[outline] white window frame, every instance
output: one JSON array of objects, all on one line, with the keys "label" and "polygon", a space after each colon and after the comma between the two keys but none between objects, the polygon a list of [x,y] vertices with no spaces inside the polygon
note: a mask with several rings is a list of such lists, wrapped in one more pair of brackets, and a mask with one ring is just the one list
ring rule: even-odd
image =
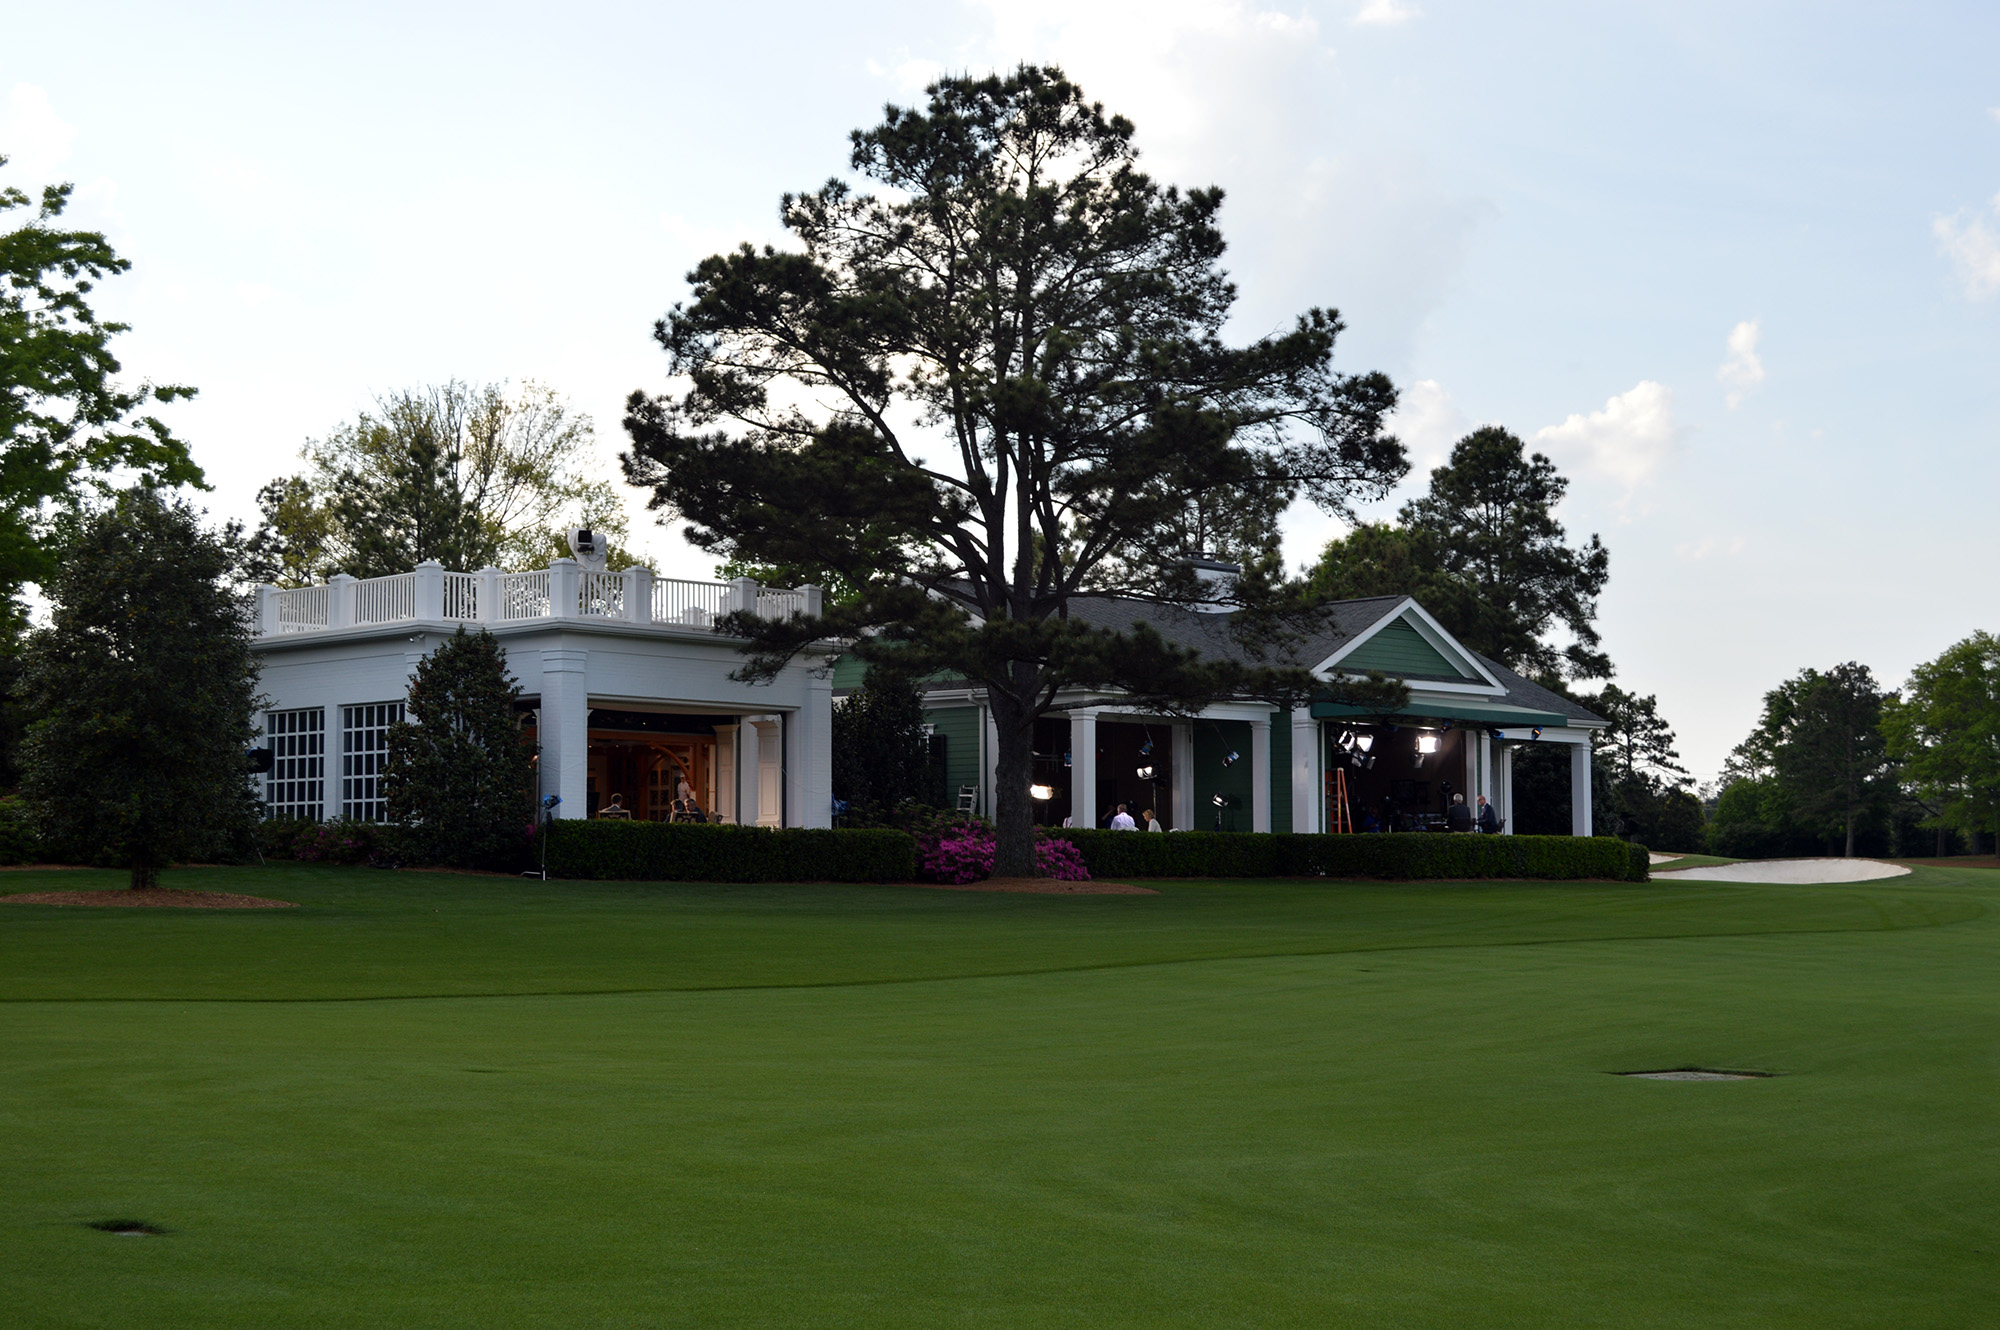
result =
[{"label": "white window frame", "polygon": [[341,745],[340,798],[342,818],[353,821],[380,822],[386,819],[386,803],[381,790],[381,775],[386,762],[388,728],[406,718],[406,702],[396,701],[342,705],[341,711]]},{"label": "white window frame", "polygon": [[318,821],[324,819],[325,769],[325,710],[322,706],[266,712],[266,743],[272,754],[272,768],[266,779],[265,801],[267,819],[300,818]]}]

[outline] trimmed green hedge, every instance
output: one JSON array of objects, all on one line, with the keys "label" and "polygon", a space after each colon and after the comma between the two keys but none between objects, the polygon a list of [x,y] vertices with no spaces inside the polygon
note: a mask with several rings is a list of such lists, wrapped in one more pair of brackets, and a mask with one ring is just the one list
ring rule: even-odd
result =
[{"label": "trimmed green hedge", "polygon": [[776,829],[708,824],[677,824],[635,821],[565,819],[552,822],[546,831],[550,878],[735,882],[905,882],[916,878],[915,838],[904,832],[892,830]]},{"label": "trimmed green hedge", "polygon": [[1496,878],[1645,881],[1649,878],[1647,849],[1608,837],[1492,836],[1461,834],[1387,834],[1347,835],[1223,833],[1192,831],[1162,834],[1068,828],[1049,834],[1075,842],[1094,878],[1114,880],[1133,877],[1275,877],[1324,876],[1334,878],[1422,879]]}]

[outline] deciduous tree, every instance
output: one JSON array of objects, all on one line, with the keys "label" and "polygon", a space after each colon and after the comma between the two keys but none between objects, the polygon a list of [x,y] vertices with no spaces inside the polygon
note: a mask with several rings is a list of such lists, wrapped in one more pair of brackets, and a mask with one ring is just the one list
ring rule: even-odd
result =
[{"label": "deciduous tree", "polygon": [[1886,702],[1882,722],[1888,751],[1917,796],[1935,810],[1931,823],[1971,833],[2000,827],[2000,639],[1984,631],[1978,631],[1912,671],[1900,697]]},{"label": "deciduous tree", "polygon": [[[180,439],[148,408],[192,396],[195,390],[180,385],[124,384],[110,343],[129,325],[99,319],[89,300],[99,281],[130,269],[102,233],[61,227],[72,186],[46,186],[31,220],[0,231],[0,595],[6,602],[10,638],[21,625],[20,588],[54,573],[50,517],[132,480],[156,486],[202,485],[202,474]],[[0,216],[34,205],[27,193],[10,185],[0,189]]]},{"label": "deciduous tree", "polygon": [[256,671],[245,608],[227,584],[235,556],[225,542],[203,530],[196,512],[142,488],[82,523],[48,589],[52,605],[49,627],[34,634],[26,650],[21,688],[25,711],[34,718],[24,743],[22,792],[44,841],[74,856],[126,864],[134,889],[154,886],[162,869],[177,859],[222,853],[251,843],[257,812],[245,754],[253,739]]},{"label": "deciduous tree", "polygon": [[[1186,710],[1224,694],[1294,698],[1317,683],[1272,648],[1274,631],[1298,611],[1257,568],[1234,590],[1240,639],[1267,664],[1181,651],[1144,626],[1094,628],[1070,612],[1080,596],[1116,593],[1187,606],[1214,599],[1186,561],[1217,526],[1194,512],[1213,490],[1265,487],[1347,514],[1356,499],[1381,496],[1406,468],[1401,447],[1382,427],[1396,394],[1385,376],[1334,371],[1338,315],[1311,309],[1290,329],[1239,347],[1220,337],[1236,293],[1221,268],[1220,190],[1163,187],[1138,169],[1132,124],[1092,103],[1056,69],[1023,67],[1004,77],[940,79],[922,109],[889,108],[880,126],[853,134],[850,168],[882,189],[867,194],[840,180],[782,201],[781,216],[797,247],[738,250],[704,259],[692,275],[694,295],[655,328],[686,391],[630,399],[628,478],[653,490],[653,506],[687,520],[690,539],[726,558],[841,577],[860,592],[821,621],[735,621],[751,654],[744,673],[761,678],[820,636],[857,638],[856,654],[958,673],[984,689],[997,731],[997,873],[1034,873],[1029,787],[1033,724],[1065,689],[1114,688],[1149,706]],[[1401,704],[1399,689],[1341,684],[1372,705]]]}]

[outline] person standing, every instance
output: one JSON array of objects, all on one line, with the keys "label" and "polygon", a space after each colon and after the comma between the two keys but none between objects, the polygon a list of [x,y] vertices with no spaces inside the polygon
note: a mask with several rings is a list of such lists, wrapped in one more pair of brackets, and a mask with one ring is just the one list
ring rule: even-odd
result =
[{"label": "person standing", "polygon": [[1115,813],[1111,820],[1109,829],[1130,831],[1137,829],[1135,821],[1128,811],[1125,804],[1121,803],[1116,806]]},{"label": "person standing", "polygon": [[1472,811],[1466,804],[1462,793],[1452,795],[1452,802],[1447,811],[1446,822],[1448,830],[1452,832],[1471,832],[1474,828],[1474,820]]},{"label": "person standing", "polygon": [[1485,834],[1497,834],[1500,829],[1496,811],[1483,794],[1477,798],[1476,828],[1479,832]]}]

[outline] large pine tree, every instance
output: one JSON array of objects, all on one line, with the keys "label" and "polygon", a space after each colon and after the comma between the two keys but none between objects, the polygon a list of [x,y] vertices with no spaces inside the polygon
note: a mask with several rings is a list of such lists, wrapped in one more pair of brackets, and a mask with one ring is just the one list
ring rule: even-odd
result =
[{"label": "large pine tree", "polygon": [[68,857],[111,860],[129,866],[133,888],[154,887],[162,869],[174,861],[238,850],[254,836],[257,808],[245,754],[253,738],[256,670],[244,605],[227,583],[234,552],[203,528],[194,510],[142,488],[82,524],[47,590],[53,605],[50,626],[33,635],[25,655],[21,689],[25,713],[35,718],[24,741],[22,794],[45,842]]}]

